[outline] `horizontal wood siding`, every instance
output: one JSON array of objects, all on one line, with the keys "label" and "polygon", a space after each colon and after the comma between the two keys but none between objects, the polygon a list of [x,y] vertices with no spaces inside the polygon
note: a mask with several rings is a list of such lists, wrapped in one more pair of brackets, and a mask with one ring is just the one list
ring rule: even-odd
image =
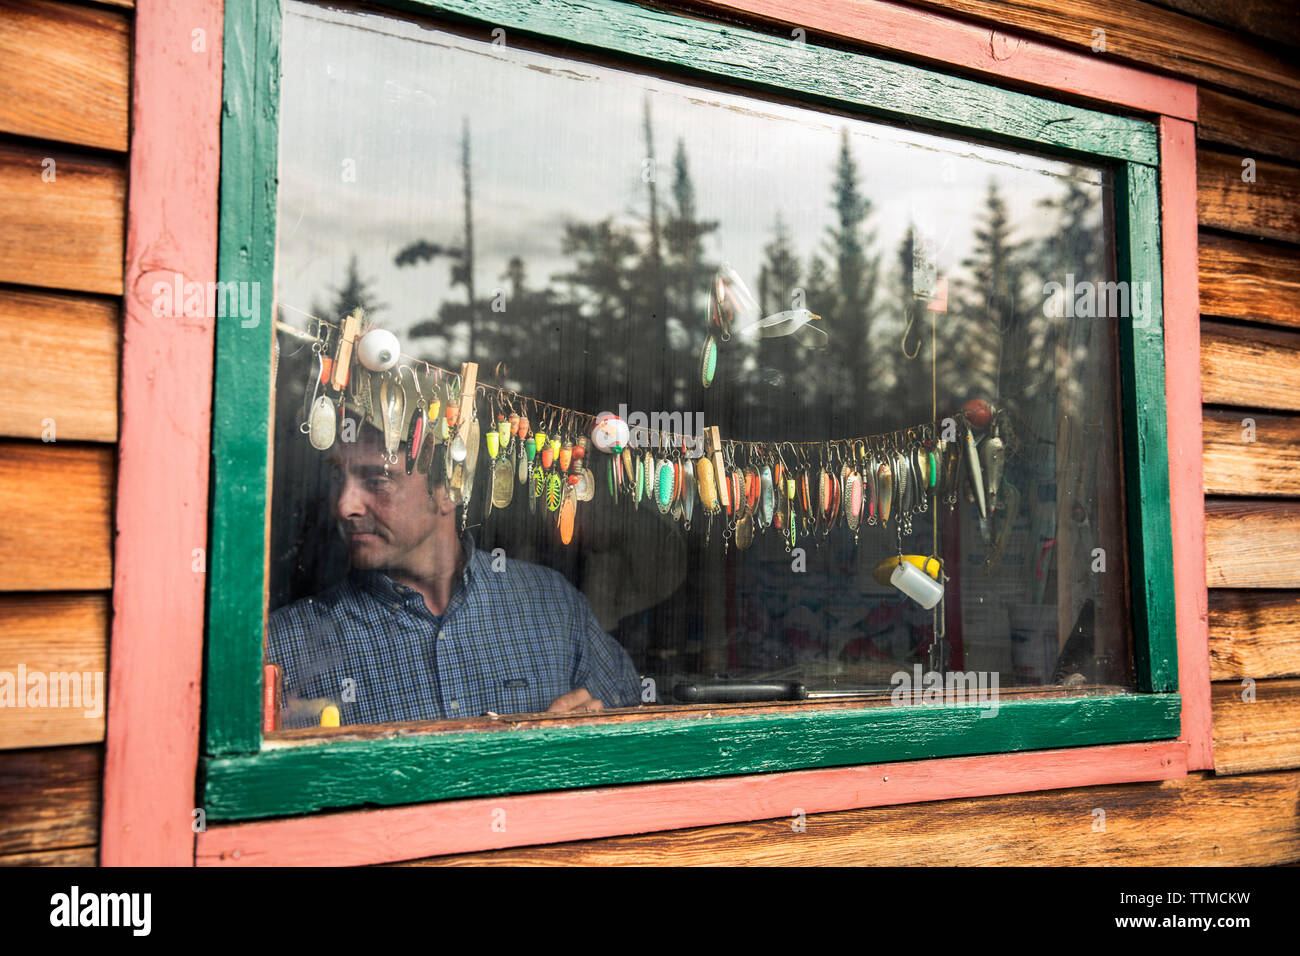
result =
[{"label": "horizontal wood siding", "polygon": [[1207,500],[1206,511],[1207,555],[1207,580],[1210,588],[1300,588],[1300,549],[1295,545],[1300,539],[1300,501],[1259,503],[1226,499]]},{"label": "horizontal wood siding", "polygon": [[0,524],[0,580],[5,590],[27,591],[107,590],[111,585],[112,558],[113,446],[27,443],[0,441],[0,512],[10,517]]},{"label": "horizontal wood siding", "polygon": [[[941,866],[1053,866],[1074,865],[1157,866],[1170,865],[1258,866],[1300,861],[1300,771],[1235,777],[1196,773],[1178,780],[947,801],[929,804],[870,808],[807,816],[802,833],[792,828],[793,816],[758,822],[433,858],[406,865],[484,865]],[[1104,832],[1096,827],[1098,809],[1104,811]]]},{"label": "horizontal wood siding", "polygon": [[1263,592],[1246,590],[1212,589],[1209,596],[1209,632],[1211,659],[1211,676],[1214,680],[1300,676],[1300,591]]},{"label": "horizontal wood siding", "polygon": [[1291,165],[1255,157],[1248,153],[1226,153],[1216,150],[1198,149],[1198,194],[1199,220],[1202,227],[1212,227],[1255,236],[1300,243],[1300,170]]},{"label": "horizontal wood siding", "polygon": [[9,437],[112,443],[117,440],[120,341],[119,299],[0,287],[0,326],[8,330],[9,347],[0,350],[0,381],[6,383],[0,394],[0,434]]},{"label": "horizontal wood siding", "polygon": [[[129,0],[90,3],[55,0],[0,0],[0,294],[0,322],[8,331],[0,367],[0,504],[7,516],[0,524],[0,671],[63,674],[103,674],[105,695],[111,595],[115,465],[118,422],[128,123],[133,16]],[[87,715],[83,707],[13,708],[0,713],[0,865],[94,865],[97,859],[105,718]],[[73,691],[69,677],[54,688]]]},{"label": "horizontal wood siding", "polygon": [[1206,409],[1202,423],[1204,447],[1204,484],[1206,494],[1278,496],[1300,496],[1300,416],[1287,416],[1219,409]]},{"label": "horizontal wood siding", "polygon": [[1263,46],[1249,36],[1138,0],[914,0],[915,5],[940,12],[968,16],[999,30],[1024,33],[1057,41],[1068,48],[1090,50],[1097,39],[1094,30],[1105,30],[1105,56],[1257,97],[1261,100],[1300,110],[1300,60]]},{"label": "horizontal wood siding", "polygon": [[1231,317],[1300,329],[1300,249],[1268,242],[1246,240],[1202,233],[1199,242],[1200,301],[1202,315]]},{"label": "horizontal wood siding", "polygon": [[87,746],[0,751],[0,864],[14,862],[3,855],[13,853],[90,850],[92,854],[98,839],[103,755],[102,746]]},{"label": "horizontal wood siding", "polygon": [[121,11],[43,0],[0,0],[0,132],[122,152],[127,148],[131,16]]},{"label": "horizontal wood siding", "polygon": [[[16,688],[21,698],[5,709],[0,724],[0,749],[96,742],[104,740],[107,682],[107,656],[109,609],[107,595],[101,592],[79,594],[31,595],[0,595],[0,671],[16,679],[23,673],[34,686]],[[44,706],[19,706],[37,701],[37,686],[47,695]]]},{"label": "horizontal wood siding", "polygon": [[1202,321],[1202,377],[1203,399],[1205,403],[1264,409],[1300,411],[1300,332]]},{"label": "horizontal wood siding", "polygon": [[1215,773],[1242,773],[1293,768],[1300,764],[1300,679],[1265,679],[1243,678],[1242,680],[1217,683],[1213,686],[1213,709]]},{"label": "horizontal wood siding", "polygon": [[126,174],[122,160],[91,156],[55,147],[37,148],[0,142],[0,207],[5,213],[5,228],[0,231],[0,282],[28,284],[38,287],[122,295]]},{"label": "horizontal wood siding", "polygon": [[1242,157],[1275,157],[1290,161],[1296,159],[1296,146],[1300,139],[1300,115],[1206,88],[1199,91],[1198,138],[1200,142],[1235,149]]}]

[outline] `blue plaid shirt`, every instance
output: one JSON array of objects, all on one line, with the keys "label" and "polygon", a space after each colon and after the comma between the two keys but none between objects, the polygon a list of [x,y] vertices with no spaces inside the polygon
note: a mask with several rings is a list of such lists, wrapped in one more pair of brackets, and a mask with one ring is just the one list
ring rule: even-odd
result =
[{"label": "blue plaid shirt", "polygon": [[281,666],[284,704],[281,727],[316,725],[321,709],[331,702],[338,706],[342,724],[367,724],[544,711],[558,696],[583,687],[608,707],[628,707],[640,703],[640,679],[626,651],[600,628],[585,596],[556,571],[533,564],[501,558],[502,570],[493,571],[494,558],[476,549],[468,532],[461,538],[467,557],[460,582],[442,616],[432,615],[419,593],[379,572],[354,569],[343,582],[319,594],[276,610],[269,616],[267,661]]}]

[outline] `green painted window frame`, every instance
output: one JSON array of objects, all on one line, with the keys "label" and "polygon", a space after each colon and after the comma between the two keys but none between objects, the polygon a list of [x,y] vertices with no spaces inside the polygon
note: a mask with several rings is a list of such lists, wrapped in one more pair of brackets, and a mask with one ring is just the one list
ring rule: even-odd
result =
[{"label": "green painted window frame", "polygon": [[[1105,166],[1114,173],[1117,279],[1150,283],[1155,307],[1144,327],[1120,323],[1119,355],[1136,693],[1108,696],[1007,699],[995,719],[982,719],[977,708],[873,706],[703,718],[697,716],[498,732],[439,732],[393,738],[262,746],[262,692],[273,320],[221,319],[217,329],[213,419],[213,479],[204,722],[203,803],[211,820],[241,820],[363,805],[395,805],[466,797],[931,758],[1178,738],[1180,723],[1170,518],[1161,278],[1158,127],[1157,123],[1089,109],[889,60],[607,0],[407,0],[377,4],[402,12],[491,27],[700,78],[710,78],[856,113]],[[218,279],[274,288],[281,0],[250,0],[226,4]],[[770,63],[779,55],[787,78],[776,84]]]}]

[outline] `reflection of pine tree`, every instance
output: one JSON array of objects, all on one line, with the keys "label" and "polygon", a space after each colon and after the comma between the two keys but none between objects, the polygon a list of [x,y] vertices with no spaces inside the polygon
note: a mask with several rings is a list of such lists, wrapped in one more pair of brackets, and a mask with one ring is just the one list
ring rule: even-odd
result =
[{"label": "reflection of pine tree", "polygon": [[716,220],[702,220],[697,217],[694,188],[683,140],[678,138],[674,160],[673,203],[668,213],[664,231],[670,299],[670,315],[677,317],[693,333],[702,325],[709,281],[716,268],[715,264],[705,261],[704,237],[717,231],[719,224]]},{"label": "reflection of pine tree", "polygon": [[373,281],[360,276],[357,254],[351,256],[346,276],[342,285],[332,290],[332,298],[324,305],[314,298],[312,302],[312,314],[336,323],[358,307],[363,308],[368,316],[389,307],[377,299],[377,295],[372,289]]},{"label": "reflection of pine tree", "polygon": [[[761,430],[769,433],[777,428],[781,418],[779,409],[788,405],[791,401],[802,402],[812,397],[799,392],[804,385],[799,374],[803,350],[792,338],[758,340],[755,360],[757,368],[751,384],[744,393],[746,403],[754,408],[755,421]],[[760,315],[767,315],[796,307],[795,296],[798,290],[802,299],[808,292],[799,286],[802,273],[801,265],[794,251],[786,222],[778,211],[774,219],[772,240],[764,248],[765,259],[760,269],[757,293]],[[802,308],[805,303],[801,301],[796,304]]]},{"label": "reflection of pine tree", "polygon": [[[1075,168],[1067,181],[1064,195],[1038,201],[1038,206],[1061,225],[1033,248],[1034,267],[1042,284],[1053,280],[1066,287],[1072,274],[1076,283],[1083,281],[1098,282],[1106,279],[1105,260],[1106,246],[1095,195],[1084,188],[1080,180],[1085,171]],[[1064,319],[1050,320],[1036,313],[1035,322],[1034,349],[1030,356],[1031,364],[1035,364],[1039,379],[1052,372],[1051,364],[1042,364],[1052,356]],[[1070,345],[1059,358],[1067,363],[1072,362],[1079,346],[1085,343],[1088,329],[1072,327]],[[1065,382],[1074,379],[1068,366],[1057,371]]]},{"label": "reflection of pine tree", "polygon": [[674,408],[686,401],[691,352],[698,347],[706,324],[705,313],[709,282],[717,266],[705,259],[704,237],[717,231],[719,224],[716,220],[702,220],[698,218],[693,184],[683,140],[679,138],[676,143],[671,205],[667,214],[664,230],[665,260],[665,287],[668,297],[668,317],[678,323],[683,336],[670,357],[674,392],[671,403]]},{"label": "reflection of pine tree", "polygon": [[[873,385],[874,378],[865,364],[867,357],[866,345],[870,337],[879,268],[879,256],[869,257],[868,252],[875,240],[875,232],[864,233],[864,227],[874,205],[860,190],[858,167],[850,146],[847,127],[842,132],[831,206],[837,218],[828,229],[828,248],[834,260],[836,293],[833,311],[827,319],[827,330],[831,336],[831,361],[839,366],[839,394],[848,403],[863,385]],[[810,300],[809,308],[821,313],[817,305]],[[839,410],[848,415],[850,408],[846,406]]]},{"label": "reflection of pine tree", "polygon": [[972,254],[962,262],[972,278],[959,288],[954,320],[946,323],[947,335],[940,348],[940,363],[947,366],[941,378],[953,391],[952,397],[958,404],[976,396],[992,401],[1020,393],[1033,393],[1040,384],[1032,378],[1026,365],[1029,352],[1032,301],[1026,298],[1027,261],[1024,244],[1013,240],[1005,203],[994,180],[990,180],[983,214],[974,234],[975,242]]},{"label": "reflection of pine tree", "polygon": [[766,259],[761,268],[758,293],[760,312],[764,315],[795,308],[792,298],[801,278],[801,266],[791,244],[788,228],[779,211],[775,218],[773,229],[773,240],[764,247]]}]

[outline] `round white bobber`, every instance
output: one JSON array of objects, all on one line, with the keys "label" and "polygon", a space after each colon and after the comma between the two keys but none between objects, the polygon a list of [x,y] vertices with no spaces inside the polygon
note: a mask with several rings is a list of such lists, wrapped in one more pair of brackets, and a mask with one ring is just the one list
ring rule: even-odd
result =
[{"label": "round white bobber", "polygon": [[398,364],[400,356],[400,342],[392,332],[382,329],[375,329],[363,335],[358,346],[358,359],[368,369],[376,372],[389,370]]}]

